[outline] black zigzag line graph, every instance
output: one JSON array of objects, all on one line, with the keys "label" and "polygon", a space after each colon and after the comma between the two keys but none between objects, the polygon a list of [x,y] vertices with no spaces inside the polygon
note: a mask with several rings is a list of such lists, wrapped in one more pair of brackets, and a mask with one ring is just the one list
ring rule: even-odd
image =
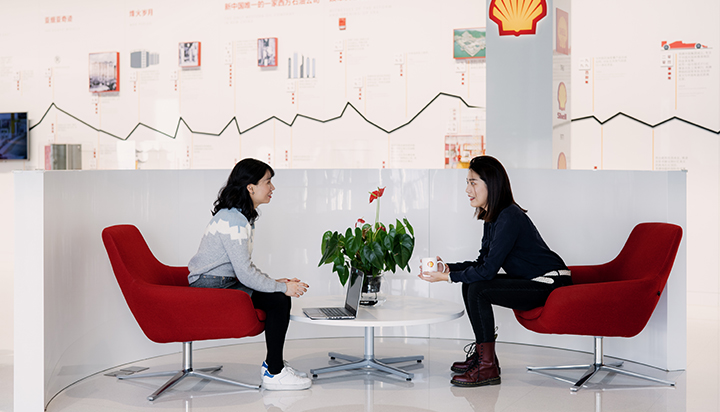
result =
[{"label": "black zigzag line graph", "polygon": [[[371,121],[348,101],[338,116],[323,120],[302,114],[296,114],[289,123],[274,115],[244,130],[240,130],[237,118],[233,117],[219,133],[204,132],[193,130],[183,118],[179,118],[173,136],[141,122],[137,123],[130,133],[124,138],[104,130],[97,128],[57,106],[55,102],[51,104],[38,122],[30,127],[30,131],[40,125],[53,107],[67,116],[96,131],[121,140],[127,140],[138,128],[143,127],[173,139],[177,137],[181,122],[192,133],[201,135],[220,136],[233,122],[240,136],[272,120],[276,120],[292,128],[298,117],[321,123],[328,123],[342,118],[348,108],[350,108],[369,124],[386,133],[390,134],[410,124],[433,103],[442,96],[458,99],[467,107],[475,109],[483,107],[470,105],[461,97],[456,95],[440,92],[421,109],[408,121],[392,129],[388,130]],[[709,132],[720,135],[720,130],[716,131],[696,123],[674,116],[653,125],[622,112],[619,112],[603,121],[593,115],[570,119],[574,122],[592,119],[599,124],[603,125],[620,116],[627,118],[651,128],[655,128],[672,121],[676,120]]]},{"label": "black zigzag line graph", "polygon": [[720,135],[720,130],[716,131],[704,126],[689,121],[675,116],[672,117],[660,122],[653,125],[641,120],[634,117],[628,115],[622,112],[619,112],[604,121],[599,120],[596,116],[592,115],[573,119],[570,121],[574,122],[591,119],[594,119],[598,124],[602,125],[620,116],[622,116],[644,125],[651,128],[655,128],[671,121],[676,120],[712,133]]},{"label": "black zigzag line graph", "polygon": [[328,123],[342,118],[348,108],[352,109],[364,120],[369,124],[386,133],[390,134],[412,123],[424,111],[433,103],[442,96],[458,99],[467,107],[473,109],[483,108],[484,107],[470,105],[461,97],[456,95],[440,92],[432,99],[408,121],[392,129],[388,130],[371,121],[359,111],[348,101],[342,111],[338,116],[323,120],[315,118],[302,114],[296,114],[290,123],[283,120],[274,115],[244,130],[241,131],[236,117],[232,118],[219,133],[215,133],[198,131],[193,130],[182,117],[179,117],[174,134],[172,135],[147,125],[141,122],[137,123],[130,133],[124,138],[104,130],[97,128],[55,105],[55,102],[51,104],[38,122],[30,127],[31,130],[40,125],[52,108],[54,108],[67,116],[96,131],[121,140],[127,140],[138,128],[143,127],[173,139],[177,137],[181,122],[190,132],[196,134],[214,136],[219,136],[227,130],[233,122],[240,136],[272,120],[276,120],[290,127],[292,127],[298,118],[302,118],[321,123]]}]

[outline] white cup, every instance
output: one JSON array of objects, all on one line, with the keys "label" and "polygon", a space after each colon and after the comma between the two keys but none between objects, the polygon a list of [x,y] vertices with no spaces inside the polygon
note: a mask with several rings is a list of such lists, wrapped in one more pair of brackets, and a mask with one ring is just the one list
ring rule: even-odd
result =
[{"label": "white cup", "polygon": [[432,272],[436,271],[441,270],[441,266],[445,265],[441,260],[439,263],[435,257],[427,257],[421,259],[422,271],[425,272]]}]

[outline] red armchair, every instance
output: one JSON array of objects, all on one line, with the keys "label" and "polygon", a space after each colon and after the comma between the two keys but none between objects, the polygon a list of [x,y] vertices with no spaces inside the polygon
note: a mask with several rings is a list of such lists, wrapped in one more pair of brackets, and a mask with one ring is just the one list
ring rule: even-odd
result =
[{"label": "red armchair", "polygon": [[263,311],[255,309],[248,294],[237,290],[190,288],[187,281],[188,267],[172,267],[164,265],[155,258],[138,229],[131,225],[118,225],[105,228],[102,233],[102,238],[119,286],[132,313],[145,335],[152,341],[158,343],[183,342],[183,363],[182,370],[122,376],[118,379],[130,379],[161,376],[173,377],[147,398],[152,401],[185,378],[190,377],[213,380],[249,388],[259,389],[259,385],[251,385],[208,374],[220,370],[222,366],[194,370],[192,364],[192,341],[254,336],[263,332],[265,316]]},{"label": "red armchair", "polygon": [[661,223],[641,223],[633,229],[624,247],[615,259],[605,264],[590,266],[571,266],[573,285],[557,289],[550,294],[545,306],[526,311],[515,311],[516,318],[522,326],[537,333],[554,334],[566,334],[595,336],[594,363],[589,365],[575,365],[551,367],[527,367],[533,371],[588,369],[583,377],[575,383],[571,390],[577,391],[600,370],[604,370],[670,385],[675,383],[617,368],[623,364],[604,364],[603,359],[603,337],[632,337],[640,333],[647,324],[659,300],[673,265],[682,236],[682,228],[673,224]]}]

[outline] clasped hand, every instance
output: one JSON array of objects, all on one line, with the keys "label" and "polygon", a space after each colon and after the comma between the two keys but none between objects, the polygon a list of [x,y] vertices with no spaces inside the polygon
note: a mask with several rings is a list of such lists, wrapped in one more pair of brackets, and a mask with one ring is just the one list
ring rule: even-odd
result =
[{"label": "clasped hand", "polygon": [[285,295],[292,297],[300,297],[306,292],[309,287],[309,285],[303,282],[296,278],[290,279],[286,278],[282,278],[275,281],[286,284],[287,288]]}]

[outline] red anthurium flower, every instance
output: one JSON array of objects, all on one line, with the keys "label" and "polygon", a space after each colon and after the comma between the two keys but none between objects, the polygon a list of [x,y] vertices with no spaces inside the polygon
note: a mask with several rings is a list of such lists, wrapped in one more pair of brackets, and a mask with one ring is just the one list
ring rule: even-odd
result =
[{"label": "red anthurium flower", "polygon": [[356,223],[355,226],[357,229],[358,225],[364,225],[366,222],[361,218],[359,218]]},{"label": "red anthurium flower", "polygon": [[385,187],[381,188],[378,188],[378,190],[371,192],[370,196],[369,203],[371,203],[376,199],[382,197],[383,193],[384,193]]}]

